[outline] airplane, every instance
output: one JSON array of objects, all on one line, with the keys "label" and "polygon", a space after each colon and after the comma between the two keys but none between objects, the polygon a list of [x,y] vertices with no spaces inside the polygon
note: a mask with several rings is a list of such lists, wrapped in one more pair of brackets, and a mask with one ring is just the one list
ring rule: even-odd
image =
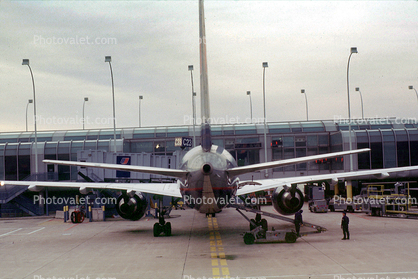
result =
[{"label": "airplane", "polygon": [[[335,184],[340,179],[358,177],[388,177],[392,173],[413,171],[418,169],[418,166],[387,169],[382,169],[287,178],[277,179],[268,179],[246,182],[240,182],[239,175],[251,172],[286,166],[288,165],[364,152],[368,152],[370,149],[363,149],[330,153],[243,166],[238,166],[232,155],[223,148],[212,144],[211,135],[208,79],[207,68],[204,8],[203,0],[199,0],[200,78],[201,100],[201,145],[195,147],[186,153],[182,160],[180,169],[170,169],[153,167],[113,164],[51,160],[43,160],[44,163],[70,166],[89,167],[148,173],[177,178],[177,183],[100,183],[78,182],[2,181],[0,186],[9,185],[27,185],[29,190],[38,191],[45,187],[78,188],[81,194],[86,194],[93,189],[109,189],[123,191],[118,199],[116,208],[119,215],[123,218],[136,221],[144,216],[148,202],[142,193],[147,193],[178,198],[183,198],[187,205],[207,215],[214,215],[234,201],[236,197],[269,189],[275,189],[272,196],[273,205],[276,211],[284,215],[294,214],[302,208],[304,201],[304,195],[295,185],[299,183],[312,181],[329,180]],[[155,237],[163,233],[167,236],[171,235],[171,222],[165,222],[163,212],[160,205],[159,210],[159,222],[154,224],[153,233]]]}]

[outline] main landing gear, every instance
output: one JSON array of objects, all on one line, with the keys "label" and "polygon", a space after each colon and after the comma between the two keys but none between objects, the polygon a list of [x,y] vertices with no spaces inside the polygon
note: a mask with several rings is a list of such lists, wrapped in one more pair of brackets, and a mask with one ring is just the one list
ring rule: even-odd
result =
[{"label": "main landing gear", "polygon": [[160,220],[159,222],[154,224],[153,231],[154,237],[158,237],[161,233],[163,233],[167,236],[171,236],[171,224],[170,222],[166,222],[165,223],[164,218],[159,218]]},{"label": "main landing gear", "polygon": [[266,231],[268,230],[268,224],[267,220],[263,218],[262,220],[261,215],[262,214],[257,213],[255,219],[251,219],[250,222],[250,230],[252,230],[260,226]]},{"label": "main landing gear", "polygon": [[163,201],[161,195],[159,198],[158,214],[159,222],[155,223],[153,229],[153,233],[154,237],[157,237],[164,232],[165,236],[171,236],[171,223],[165,221],[164,216],[167,212],[167,209],[163,207]]}]

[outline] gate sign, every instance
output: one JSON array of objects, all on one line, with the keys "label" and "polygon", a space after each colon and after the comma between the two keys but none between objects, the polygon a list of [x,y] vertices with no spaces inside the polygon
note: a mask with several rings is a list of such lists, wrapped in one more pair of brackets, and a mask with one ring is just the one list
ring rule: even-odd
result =
[{"label": "gate sign", "polygon": [[192,138],[188,137],[177,137],[179,138],[175,138],[175,146],[178,147],[184,148],[187,147],[191,147],[193,146],[193,142]]}]

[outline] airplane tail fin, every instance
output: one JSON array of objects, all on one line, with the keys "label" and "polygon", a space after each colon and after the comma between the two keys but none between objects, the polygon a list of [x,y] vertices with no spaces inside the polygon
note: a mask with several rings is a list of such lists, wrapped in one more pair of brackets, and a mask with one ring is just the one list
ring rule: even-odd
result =
[{"label": "airplane tail fin", "polygon": [[207,67],[206,48],[205,24],[204,11],[204,7],[203,0],[199,0],[199,34],[200,56],[200,78],[201,100],[201,116],[202,124],[201,131],[202,145],[202,149],[206,152],[210,151],[212,143],[211,139],[210,116],[209,96]]}]

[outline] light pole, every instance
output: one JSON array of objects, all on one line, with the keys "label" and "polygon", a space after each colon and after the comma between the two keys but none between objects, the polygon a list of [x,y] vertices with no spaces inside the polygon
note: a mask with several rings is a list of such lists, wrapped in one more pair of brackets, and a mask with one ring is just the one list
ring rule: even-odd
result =
[{"label": "light pole", "polygon": [[139,97],[139,127],[141,127],[141,101],[143,98],[143,97],[141,94]]},{"label": "light pole", "polygon": [[[267,128],[266,117],[266,112],[265,93],[265,70],[268,66],[268,62],[264,62],[262,63],[263,71],[263,99],[264,117],[264,148],[265,162],[267,162],[267,141],[266,132]],[[265,173],[265,177],[268,177],[268,171],[266,168]]]},{"label": "light pole", "polygon": [[411,90],[415,90],[417,97],[417,101],[418,99],[418,93],[416,89],[412,86],[412,85],[407,87]]},{"label": "light pole", "polygon": [[85,128],[85,102],[89,100],[88,97],[86,97],[84,98],[83,107],[83,121],[82,119],[83,123],[83,131]]},{"label": "light pole", "polygon": [[301,89],[301,93],[305,95],[306,110],[306,117],[307,121],[309,121],[308,118],[308,106],[307,95],[305,91],[305,89]]},{"label": "light pole", "polygon": [[32,103],[33,103],[33,99],[29,99],[27,104],[26,107],[26,133],[28,130],[28,105]]},{"label": "light pole", "polygon": [[364,119],[364,114],[363,99],[362,94],[359,87],[357,87],[354,89],[360,93],[361,101],[362,116],[362,119]]},{"label": "light pole", "polygon": [[195,129],[196,121],[196,115],[195,98],[196,94],[194,91],[193,73],[193,65],[189,65],[188,68],[191,74],[192,95],[192,102],[193,126],[193,147],[197,146],[196,145],[196,133]]},{"label": "light pole", "polygon": [[115,102],[114,91],[114,87],[113,72],[111,64],[111,56],[105,56],[105,62],[108,62],[110,67],[111,76],[112,88],[113,108],[113,119],[114,137],[114,151],[116,154],[116,128],[115,111]]},{"label": "light pole", "polygon": [[253,117],[252,106],[251,91],[247,91],[247,95],[249,96],[250,104],[250,117],[251,115],[250,123],[253,123]]},{"label": "light pole", "polygon": [[[355,47],[351,47],[350,54],[348,59],[347,68],[347,87],[348,103],[348,107],[349,125],[349,149],[351,152],[352,148],[352,144],[351,117],[350,101],[349,88],[349,66],[351,57],[353,53],[358,53],[357,48]],[[353,161],[352,154],[350,154],[350,171],[353,171]]]},{"label": "light pole", "polygon": [[35,140],[35,180],[37,180],[38,168],[38,156],[37,133],[37,126],[36,107],[36,102],[35,85],[34,80],[33,73],[29,64],[29,59],[23,59],[22,64],[23,65],[27,65],[30,71],[31,77],[32,78],[33,94],[34,114],[34,120]]}]

